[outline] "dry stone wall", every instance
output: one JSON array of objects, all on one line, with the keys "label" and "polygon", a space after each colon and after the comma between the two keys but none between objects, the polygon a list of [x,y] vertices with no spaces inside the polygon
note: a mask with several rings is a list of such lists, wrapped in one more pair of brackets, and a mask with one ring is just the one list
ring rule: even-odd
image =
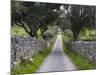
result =
[{"label": "dry stone wall", "polygon": [[46,41],[41,40],[43,41],[35,39],[31,37],[26,37],[18,36],[14,36],[12,37],[11,38],[11,66],[13,66],[16,62],[20,61],[21,58],[30,58],[43,50],[43,49],[47,48],[47,44]]},{"label": "dry stone wall", "polygon": [[84,41],[75,41],[77,42],[73,41],[71,42],[69,42],[69,44],[72,49],[73,50],[78,53],[85,57],[85,58],[89,59],[91,63],[96,63],[96,41],[86,41],[88,42]]}]

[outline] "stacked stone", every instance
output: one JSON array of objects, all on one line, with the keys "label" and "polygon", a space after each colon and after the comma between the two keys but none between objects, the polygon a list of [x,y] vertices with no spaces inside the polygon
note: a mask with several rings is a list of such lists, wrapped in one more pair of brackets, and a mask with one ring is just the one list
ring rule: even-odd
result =
[{"label": "stacked stone", "polygon": [[74,50],[76,52],[77,52],[83,56],[90,60],[91,63],[96,63],[96,41],[87,41],[89,42],[83,41],[73,41],[68,43],[70,44],[70,45],[73,51]]},{"label": "stacked stone", "polygon": [[47,43],[46,42],[42,40],[43,41],[39,40],[38,40],[29,36],[27,37],[17,36],[13,36],[11,39],[11,65],[13,66],[15,63],[16,62],[20,61],[20,59],[25,57],[30,58],[36,54],[40,52],[38,51],[41,51],[46,48],[47,48]]}]

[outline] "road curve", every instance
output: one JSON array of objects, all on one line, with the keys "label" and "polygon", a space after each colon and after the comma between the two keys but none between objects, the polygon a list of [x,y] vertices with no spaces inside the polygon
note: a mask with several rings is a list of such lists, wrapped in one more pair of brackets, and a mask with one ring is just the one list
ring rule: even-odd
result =
[{"label": "road curve", "polygon": [[64,52],[62,46],[62,36],[59,34],[57,37],[55,45],[52,51],[44,61],[43,64],[42,64],[37,72],[39,73],[40,72],[53,72],[62,71],[75,70],[77,69],[75,65],[74,65],[70,59]]}]

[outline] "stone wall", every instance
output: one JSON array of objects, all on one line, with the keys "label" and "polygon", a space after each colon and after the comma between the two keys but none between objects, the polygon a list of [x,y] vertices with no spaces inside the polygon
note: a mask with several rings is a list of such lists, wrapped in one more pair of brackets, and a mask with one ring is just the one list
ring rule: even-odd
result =
[{"label": "stone wall", "polygon": [[71,42],[69,42],[69,44],[73,51],[74,50],[76,52],[77,52],[83,56],[84,57],[90,60],[90,63],[96,63],[96,41],[87,41],[89,42],[83,41],[75,41],[77,42],[73,41]]},{"label": "stone wall", "polygon": [[47,48],[47,44],[46,41],[41,40],[43,41],[35,39],[31,37],[26,37],[18,36],[14,36],[12,37],[11,38],[11,66],[13,66],[16,62],[20,61],[21,58],[30,58],[43,50],[43,49]]}]

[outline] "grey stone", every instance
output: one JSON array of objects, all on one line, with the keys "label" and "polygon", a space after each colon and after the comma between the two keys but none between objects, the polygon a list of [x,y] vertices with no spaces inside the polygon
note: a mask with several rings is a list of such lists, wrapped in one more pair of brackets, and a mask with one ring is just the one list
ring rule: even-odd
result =
[{"label": "grey stone", "polygon": [[68,43],[72,49],[73,50],[78,53],[85,57],[85,58],[89,59],[91,63],[96,63],[96,41],[72,41],[68,42]]},{"label": "grey stone", "polygon": [[21,57],[25,58],[26,57],[30,57],[30,58],[38,53],[40,52],[38,51],[41,51],[46,48],[48,47],[47,44],[47,42],[43,40],[39,40],[31,37],[30,36],[26,37],[22,36],[24,37],[20,36],[15,36],[11,37],[11,66],[14,66],[16,64],[13,64],[19,61],[20,61]]}]

